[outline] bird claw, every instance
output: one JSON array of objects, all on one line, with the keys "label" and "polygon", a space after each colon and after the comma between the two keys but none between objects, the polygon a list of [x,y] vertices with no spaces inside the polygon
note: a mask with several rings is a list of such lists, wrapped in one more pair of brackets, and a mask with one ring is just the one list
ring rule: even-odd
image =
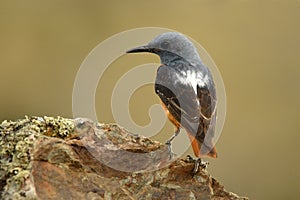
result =
[{"label": "bird claw", "polygon": [[192,156],[188,155],[186,157],[186,161],[190,163],[195,161],[195,160]]},{"label": "bird claw", "polygon": [[200,158],[196,159],[192,158],[189,154],[187,157],[187,161],[190,162],[194,162],[194,167],[192,173],[192,177],[196,176],[195,175],[199,170],[199,168],[204,169],[206,169],[209,163],[208,161],[204,161]]},{"label": "bird claw", "polygon": [[172,150],[171,147],[171,143],[172,142],[168,141],[164,144],[166,144],[168,148],[169,160],[172,160],[173,156]]},{"label": "bird claw", "polygon": [[173,156],[173,153],[171,147],[171,143],[174,139],[179,133],[180,132],[180,128],[177,127],[177,128],[174,133],[165,143],[168,147],[169,159],[170,160],[172,160]]}]

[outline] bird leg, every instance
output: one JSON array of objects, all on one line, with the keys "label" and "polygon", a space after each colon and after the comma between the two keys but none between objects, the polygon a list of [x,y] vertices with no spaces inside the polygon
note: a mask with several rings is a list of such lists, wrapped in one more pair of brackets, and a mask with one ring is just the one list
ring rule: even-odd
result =
[{"label": "bird leg", "polygon": [[179,134],[180,130],[181,129],[177,128],[176,129],[174,133],[165,143],[167,145],[171,145],[172,139],[173,141],[175,137]]},{"label": "bird leg", "polygon": [[169,158],[171,161],[172,157],[171,142],[173,141],[175,137],[179,134],[180,130],[181,129],[177,127],[174,133],[165,143],[167,145],[168,145]]},{"label": "bird leg", "polygon": [[204,161],[200,158],[195,159],[193,158],[189,155],[187,157],[187,161],[190,162],[194,162],[194,167],[192,173],[192,177],[196,176],[194,175],[199,171],[199,167],[200,168],[206,169],[209,163],[208,161]]}]

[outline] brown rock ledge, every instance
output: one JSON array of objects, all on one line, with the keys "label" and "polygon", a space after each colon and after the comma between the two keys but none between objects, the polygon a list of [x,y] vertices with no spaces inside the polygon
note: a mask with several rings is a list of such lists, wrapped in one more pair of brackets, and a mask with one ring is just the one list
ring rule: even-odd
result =
[{"label": "brown rock ledge", "polygon": [[0,199],[103,199],[237,199],[247,199],[227,191],[203,168],[192,178],[191,173],[194,164],[187,160],[178,158],[169,161],[167,147],[159,142],[129,132],[115,124],[105,124],[95,123],[89,120],[80,118],[74,120],[60,117],[27,117],[14,121],[3,121],[0,126]]}]

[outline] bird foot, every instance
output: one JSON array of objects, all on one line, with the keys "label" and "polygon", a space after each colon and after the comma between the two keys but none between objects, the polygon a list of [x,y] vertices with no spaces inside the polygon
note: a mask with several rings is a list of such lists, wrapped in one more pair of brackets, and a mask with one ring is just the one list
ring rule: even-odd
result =
[{"label": "bird foot", "polygon": [[192,177],[196,176],[195,175],[199,170],[199,168],[204,169],[206,169],[209,163],[208,161],[205,161],[200,158],[195,159],[193,158],[191,157],[193,156],[188,155],[186,159],[187,159],[188,162],[192,162],[194,163],[194,167],[192,173]]},{"label": "bird foot", "polygon": [[169,160],[172,160],[173,156],[172,150],[171,147],[171,142],[168,140],[165,144],[167,145],[168,149]]},{"label": "bird foot", "polygon": [[172,160],[173,156],[173,153],[171,147],[171,143],[174,139],[179,133],[180,132],[180,128],[178,127],[177,127],[174,133],[165,143],[168,147],[169,159],[170,160]]}]

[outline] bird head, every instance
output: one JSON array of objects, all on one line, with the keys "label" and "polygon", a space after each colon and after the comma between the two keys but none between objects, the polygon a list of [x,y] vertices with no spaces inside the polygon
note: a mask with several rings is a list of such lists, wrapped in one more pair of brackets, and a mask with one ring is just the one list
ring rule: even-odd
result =
[{"label": "bird head", "polygon": [[192,64],[195,64],[201,62],[201,60],[197,51],[197,50],[193,44],[187,37],[180,33],[176,32],[166,32],[156,37],[151,41],[148,44],[131,49],[126,52],[127,53],[131,53],[148,52],[153,53],[159,55],[163,64],[169,64],[164,62],[167,61],[172,61],[172,57],[174,59],[180,57],[189,62]]}]

